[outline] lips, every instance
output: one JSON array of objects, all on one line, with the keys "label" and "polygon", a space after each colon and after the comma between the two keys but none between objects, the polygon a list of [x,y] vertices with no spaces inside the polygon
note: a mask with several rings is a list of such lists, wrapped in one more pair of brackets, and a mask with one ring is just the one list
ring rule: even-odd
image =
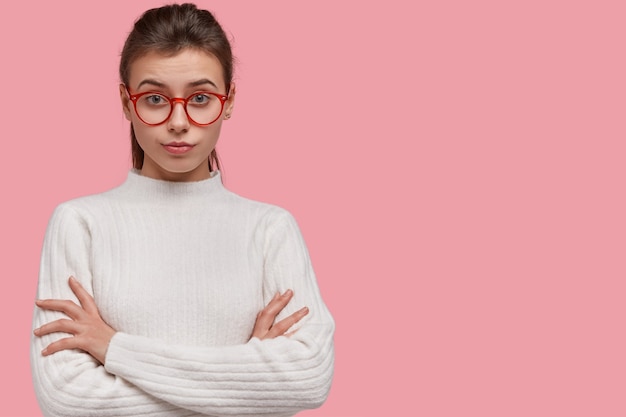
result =
[{"label": "lips", "polygon": [[178,155],[186,153],[193,149],[194,145],[189,144],[185,142],[171,142],[169,143],[163,145],[163,146],[166,151],[172,154]]}]

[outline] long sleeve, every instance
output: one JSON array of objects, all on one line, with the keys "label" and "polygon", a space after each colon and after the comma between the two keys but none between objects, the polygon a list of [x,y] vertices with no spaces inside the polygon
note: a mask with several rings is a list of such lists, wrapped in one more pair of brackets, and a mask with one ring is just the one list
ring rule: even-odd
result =
[{"label": "long sleeve", "polygon": [[[31,348],[31,366],[35,391],[44,415],[49,416],[191,416],[197,414],[192,411],[182,409],[150,395],[121,378],[108,373],[100,364],[87,353],[77,350],[59,352],[47,357],[41,355],[41,350],[51,342],[70,335],[58,333],[41,338],[33,337]],[[87,220],[66,204],[56,209],[48,225],[42,253],[37,299],[71,299],[78,303],[67,283],[68,276],[72,275],[79,279],[84,287],[92,294],[92,249],[90,228]],[[33,329],[44,324],[65,317],[63,313],[42,310],[35,307],[33,319]]]},{"label": "long sleeve", "polygon": [[[283,209],[237,196],[224,188],[219,175],[200,182],[176,183],[146,178],[131,170],[126,182],[113,190],[64,203],[56,209],[49,223],[43,247],[37,299],[76,299],[68,286],[68,277],[73,274],[94,297],[102,318],[118,331],[109,344],[104,367],[82,350],[62,351],[43,357],[40,350],[54,341],[71,335],[57,333],[32,340],[31,365],[36,395],[45,416],[247,416],[282,417],[321,405],[327,397],[332,380],[334,360],[333,342],[334,322],[320,295],[307,250],[294,218]],[[306,305],[310,313],[294,327],[295,334],[270,340],[248,339],[257,313],[277,291],[294,290],[294,297],[278,317],[278,321]],[[63,313],[34,309],[33,328],[64,317]]]},{"label": "long sleeve", "polygon": [[188,346],[158,343],[149,338],[118,332],[112,340],[107,353],[105,364],[106,370],[128,381],[155,397],[180,407],[213,416],[251,415],[266,416],[292,415],[300,410],[317,407],[325,401],[332,381],[334,357],[333,350],[334,322],[321,297],[306,247],[295,221],[288,212],[281,211],[268,223],[262,246],[264,254],[264,281],[263,286],[266,302],[277,291],[294,289],[294,297],[278,319],[287,316],[303,306],[309,306],[310,313],[301,322],[293,335],[262,341],[253,337],[247,344],[216,347]]}]

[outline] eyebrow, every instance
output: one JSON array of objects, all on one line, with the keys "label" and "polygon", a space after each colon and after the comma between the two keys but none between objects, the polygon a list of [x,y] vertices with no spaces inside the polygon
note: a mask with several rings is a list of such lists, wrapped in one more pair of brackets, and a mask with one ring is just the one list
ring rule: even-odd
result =
[{"label": "eyebrow", "polygon": [[[167,86],[163,83],[152,79],[143,79],[136,88],[138,89],[145,84],[149,84],[160,88],[164,88]],[[204,78],[199,80],[188,83],[188,87],[195,87],[206,84],[210,84],[217,89],[217,85],[209,79]]]},{"label": "eyebrow", "polygon": [[209,84],[216,88],[217,90],[218,86],[215,83],[208,79],[204,78],[190,83],[187,85],[191,87],[196,87],[205,84]]}]

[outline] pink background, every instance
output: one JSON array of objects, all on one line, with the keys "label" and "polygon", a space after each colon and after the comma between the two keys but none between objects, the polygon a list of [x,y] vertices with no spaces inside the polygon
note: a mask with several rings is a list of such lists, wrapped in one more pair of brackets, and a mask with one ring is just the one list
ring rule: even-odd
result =
[{"label": "pink background", "polygon": [[[225,126],[219,145],[227,187],[240,194],[280,205],[295,213],[307,241],[325,300],[336,318],[336,374],[331,394],[324,407],[301,416],[626,416],[626,339],[624,335],[626,262],[625,136],[626,68],[624,9],[622,1],[471,1],[297,2],[199,2],[213,11],[235,39],[238,93],[235,115]],[[67,199],[105,190],[122,182],[129,167],[128,127],[117,102],[117,63],[123,41],[138,14],[160,1],[100,1],[13,2],[2,7],[0,22],[2,92],[1,179],[4,196],[0,215],[2,267],[0,416],[40,416],[31,384],[28,354],[31,316],[43,233],[54,206]]]}]

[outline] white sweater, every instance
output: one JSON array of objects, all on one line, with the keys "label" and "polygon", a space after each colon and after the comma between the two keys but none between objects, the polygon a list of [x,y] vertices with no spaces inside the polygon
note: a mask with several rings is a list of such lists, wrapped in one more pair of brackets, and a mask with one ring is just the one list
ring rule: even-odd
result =
[{"label": "white sweater", "polygon": [[[52,341],[69,335],[61,333],[33,339],[31,357],[34,387],[45,416],[286,416],[321,405],[327,397],[333,375],[333,320],[321,298],[305,244],[293,217],[282,208],[241,198],[223,187],[219,173],[204,182],[178,183],[154,180],[131,171],[122,185],[110,191],[60,204],[51,218],[44,240],[37,299],[75,299],[66,280],[73,274],[94,297],[104,320],[118,331],[109,344],[104,367],[84,351],[62,351],[45,358],[39,352]],[[292,336],[268,340],[250,339],[256,316],[277,291],[283,292],[293,288],[294,296],[277,321],[307,305],[310,311]],[[35,308],[33,327],[61,318],[64,314]]]}]

